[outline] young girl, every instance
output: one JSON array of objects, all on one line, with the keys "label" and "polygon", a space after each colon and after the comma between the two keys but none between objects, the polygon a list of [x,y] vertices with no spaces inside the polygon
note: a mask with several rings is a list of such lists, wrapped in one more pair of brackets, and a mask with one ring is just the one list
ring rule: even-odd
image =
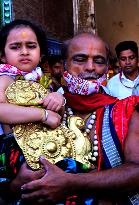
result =
[{"label": "young girl", "polygon": [[[57,113],[61,108],[64,102],[63,96],[59,93],[51,93],[46,96],[41,102],[41,103],[44,108],[31,107],[27,107],[10,104],[6,103],[6,99],[5,92],[8,86],[15,81],[16,77],[20,75],[26,80],[31,80],[35,81],[39,80],[42,75],[41,67],[37,67],[46,55],[46,40],[44,32],[39,28],[35,25],[28,21],[24,20],[15,20],[1,29],[0,34],[0,46],[1,62],[4,63],[0,65],[0,119],[1,123],[10,124],[18,124],[32,122],[40,121],[44,123],[52,128],[56,128],[60,123],[61,116]],[[15,177],[21,165],[25,160],[9,128],[6,131],[6,138],[4,135],[0,136],[0,182],[7,182],[10,180],[4,176],[9,176],[10,168],[8,164],[10,158],[10,166],[12,166],[13,171],[15,175],[12,177]]]},{"label": "young girl", "polygon": [[[42,73],[41,68],[37,67],[39,63],[46,55],[46,40],[44,32],[39,28],[30,22],[23,20],[15,20],[1,29],[0,36],[1,42],[0,40],[0,45],[1,61],[6,64],[0,65],[0,103],[6,102],[5,90],[15,79],[16,75],[23,75],[25,79],[32,80],[37,80],[41,77]],[[63,96],[58,93],[52,93],[43,100],[42,104],[49,110],[57,111],[60,109],[63,102]],[[57,126],[57,122],[53,125],[50,118],[51,111],[47,111],[48,113],[47,124],[53,127]],[[46,122],[45,121],[45,111],[43,117],[42,115],[42,111],[43,110],[39,109],[40,113],[40,117],[39,119],[34,115],[33,121],[38,121],[42,117],[42,121]],[[18,115],[14,115],[12,123],[10,119],[10,124],[17,123],[21,122],[16,120],[16,119],[20,114],[21,107],[20,107]],[[27,119],[24,118],[28,112],[28,109],[23,117],[22,122],[30,121],[27,114]],[[1,117],[1,121],[8,123],[7,121],[7,117],[5,114]]]}]

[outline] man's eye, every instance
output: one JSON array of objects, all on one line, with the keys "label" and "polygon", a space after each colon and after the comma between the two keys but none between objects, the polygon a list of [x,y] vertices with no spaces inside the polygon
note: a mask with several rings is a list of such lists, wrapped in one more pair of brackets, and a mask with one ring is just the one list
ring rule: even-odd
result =
[{"label": "man's eye", "polygon": [[135,56],[130,56],[129,59],[131,60],[133,60],[137,57]]},{"label": "man's eye", "polygon": [[84,62],[88,59],[85,57],[73,57],[73,61],[80,62]]},{"label": "man's eye", "polygon": [[123,61],[129,60],[133,60],[137,57],[133,55],[134,56],[125,57],[121,57],[120,60]]},{"label": "man's eye", "polygon": [[95,58],[93,59],[94,63],[99,64],[106,64],[106,62],[105,58]]},{"label": "man's eye", "polygon": [[126,61],[126,58],[120,58],[121,61]]}]

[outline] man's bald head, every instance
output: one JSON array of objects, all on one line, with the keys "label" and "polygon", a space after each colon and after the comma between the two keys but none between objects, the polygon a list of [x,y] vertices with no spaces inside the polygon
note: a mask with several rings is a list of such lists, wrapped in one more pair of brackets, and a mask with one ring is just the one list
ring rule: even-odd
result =
[{"label": "man's bald head", "polygon": [[64,52],[67,59],[71,51],[75,44],[75,46],[77,46],[77,42],[79,42],[79,44],[81,43],[85,43],[86,40],[91,40],[89,41],[93,44],[94,42],[102,45],[103,46],[104,46],[106,53],[107,58],[108,60],[109,52],[109,48],[108,46],[100,37],[88,32],[82,32],[84,33],[80,33],[74,36],[72,39],[65,41],[64,48]]}]

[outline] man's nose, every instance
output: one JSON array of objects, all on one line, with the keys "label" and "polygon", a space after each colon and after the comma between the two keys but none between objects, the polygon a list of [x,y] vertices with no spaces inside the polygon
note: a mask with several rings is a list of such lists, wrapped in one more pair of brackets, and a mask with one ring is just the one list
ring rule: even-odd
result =
[{"label": "man's nose", "polygon": [[126,61],[126,64],[130,64],[131,62],[131,61],[127,56],[125,63]]},{"label": "man's nose", "polygon": [[94,59],[88,59],[86,63],[86,70],[90,71],[95,70],[95,66],[93,60]]}]

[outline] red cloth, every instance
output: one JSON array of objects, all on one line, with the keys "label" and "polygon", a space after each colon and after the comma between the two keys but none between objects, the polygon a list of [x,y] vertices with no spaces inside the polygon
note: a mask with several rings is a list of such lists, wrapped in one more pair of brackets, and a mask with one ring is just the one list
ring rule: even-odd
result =
[{"label": "red cloth", "polygon": [[97,94],[97,93],[89,95],[82,95],[74,94],[74,95],[70,93],[66,92],[65,94],[66,102],[67,100],[67,105],[73,109],[74,109],[82,113],[89,112],[90,112],[97,109],[105,106],[106,105],[114,103],[118,101],[118,99],[114,97],[104,94]]},{"label": "red cloth", "polygon": [[131,96],[124,99],[118,101],[114,106],[112,112],[112,117],[115,129],[119,139],[122,146],[123,149],[124,147],[124,142],[127,135],[128,129],[129,121],[133,112],[134,111],[136,106],[139,105],[139,96]]}]

